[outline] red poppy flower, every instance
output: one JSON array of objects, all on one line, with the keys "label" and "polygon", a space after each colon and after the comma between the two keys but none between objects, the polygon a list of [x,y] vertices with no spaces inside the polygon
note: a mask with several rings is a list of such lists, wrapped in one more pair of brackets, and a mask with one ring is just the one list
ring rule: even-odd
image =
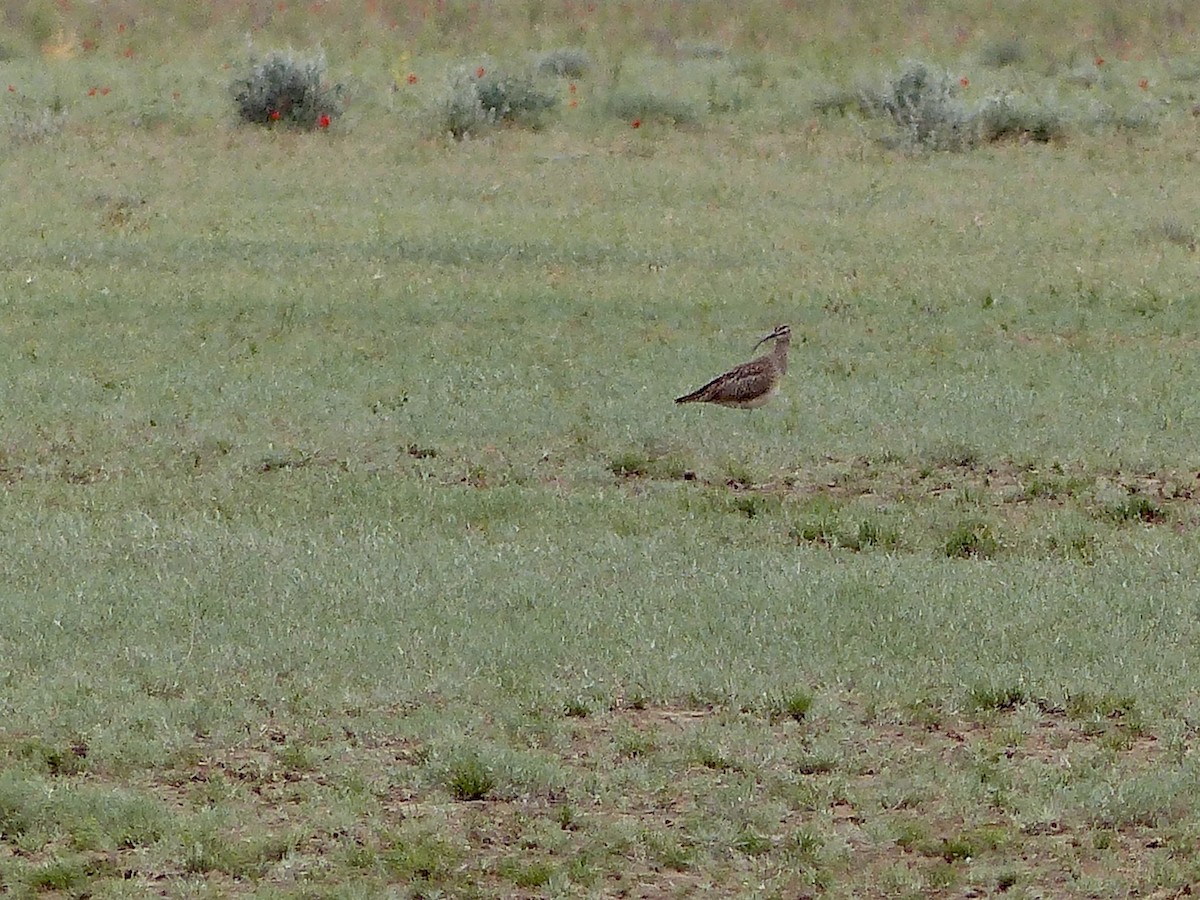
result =
[{"label": "red poppy flower", "polygon": [[16,90],[14,85],[10,84],[8,86],[8,91],[11,92],[15,92]]},{"label": "red poppy flower", "polygon": [[418,76],[414,73],[409,73],[406,80],[409,85],[414,85],[418,83]]},{"label": "red poppy flower", "polygon": [[969,87],[970,82],[968,77],[964,76],[965,77],[960,78],[959,82],[961,87],[965,89]]},{"label": "red poppy flower", "polygon": [[270,120],[274,121],[278,121],[281,117],[281,113],[277,110],[271,110],[269,113]]},{"label": "red poppy flower", "polygon": [[1097,67],[1103,66],[1105,62],[1104,58],[1098,55],[1094,58],[1094,62]]},{"label": "red poppy flower", "polygon": [[329,127],[331,120],[329,114],[323,114],[319,117],[318,124],[320,128],[325,129]]},{"label": "red poppy flower", "polygon": [[569,108],[574,109],[578,107],[578,101],[575,99],[571,99],[569,102]]},{"label": "red poppy flower", "polygon": [[1140,89],[1144,91],[1148,90],[1149,84],[1148,79],[1142,78],[1138,83]]},{"label": "red poppy flower", "polygon": [[88,89],[87,94],[90,98],[96,96],[97,92],[97,88],[94,86]]},{"label": "red poppy flower", "polygon": [[111,91],[111,87],[105,86],[100,88],[100,94],[103,96],[107,96]]},{"label": "red poppy flower", "polygon": [[123,54],[125,58],[134,58],[134,51],[132,47],[128,47],[124,50]]},{"label": "red poppy flower", "polygon": [[568,90],[570,94],[575,94],[577,91],[577,85],[574,83],[569,83]]},{"label": "red poppy flower", "polygon": [[119,23],[118,28],[118,32],[123,34],[126,30],[126,23]]},{"label": "red poppy flower", "polygon": [[485,76],[486,72],[485,67],[481,66],[476,69],[475,75],[477,79],[481,79]]},{"label": "red poppy flower", "polygon": [[641,127],[641,122],[640,118],[636,118],[630,124],[630,128],[637,129]]}]

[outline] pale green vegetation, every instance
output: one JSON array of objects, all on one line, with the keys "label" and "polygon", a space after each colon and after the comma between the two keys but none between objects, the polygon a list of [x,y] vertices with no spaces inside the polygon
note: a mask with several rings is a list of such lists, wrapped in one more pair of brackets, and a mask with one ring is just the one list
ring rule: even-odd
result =
[{"label": "pale green vegetation", "polygon": [[[366,17],[322,4],[139,16],[14,3],[0,65],[6,216],[0,235],[0,482],[0,887],[16,896],[685,896],[1169,896],[1200,879],[1193,849],[1200,830],[1197,489],[1200,408],[1196,270],[1196,21],[1173,6],[1088,5],[1039,21],[1041,7],[999,2],[953,18],[750,3],[735,20],[718,4],[448,4],[417,22],[406,5],[378,3]],[[321,45],[343,104],[329,127],[305,130],[239,125],[230,86],[249,72],[254,52]],[[671,398],[734,363],[779,322],[793,326],[792,364],[780,398],[760,412],[675,407]],[[916,60],[938,79],[938,120],[1049,122],[1054,132],[981,130],[948,153],[865,105]],[[442,118],[452,86],[536,105],[449,137]]]}]

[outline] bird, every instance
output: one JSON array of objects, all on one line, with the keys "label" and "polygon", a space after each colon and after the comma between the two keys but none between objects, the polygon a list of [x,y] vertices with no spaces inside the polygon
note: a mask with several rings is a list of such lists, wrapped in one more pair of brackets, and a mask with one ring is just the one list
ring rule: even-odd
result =
[{"label": "bird", "polygon": [[675,399],[676,404],[699,402],[715,403],[722,406],[746,409],[759,408],[771,400],[778,392],[781,380],[787,369],[791,330],[789,326],[785,324],[778,326],[756,344],[754,349],[773,338],[774,344],[770,352],[738,366],[710,381],[698,389]]}]

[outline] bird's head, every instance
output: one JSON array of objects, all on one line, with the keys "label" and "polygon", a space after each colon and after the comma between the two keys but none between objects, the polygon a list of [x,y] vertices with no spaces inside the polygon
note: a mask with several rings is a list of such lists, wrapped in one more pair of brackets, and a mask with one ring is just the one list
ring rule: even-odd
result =
[{"label": "bird's head", "polygon": [[764,337],[755,345],[755,350],[759,346],[768,341],[774,339],[789,339],[791,334],[790,326],[786,324],[780,324],[772,332]]}]

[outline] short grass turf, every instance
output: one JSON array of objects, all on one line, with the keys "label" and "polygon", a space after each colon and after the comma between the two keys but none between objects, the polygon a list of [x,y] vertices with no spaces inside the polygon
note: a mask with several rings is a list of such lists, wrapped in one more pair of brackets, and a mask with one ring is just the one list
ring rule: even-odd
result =
[{"label": "short grass turf", "polygon": [[[854,118],[808,116],[787,127],[761,109],[688,128],[563,115],[536,132],[504,128],[463,144],[397,128],[377,110],[314,135],[234,127],[220,116],[78,117],[39,135],[15,118],[0,185],[10,201],[0,242],[2,570],[0,649],[0,884],[15,894],[61,896],[676,896],[1077,896],[1177,892],[1196,881],[1197,584],[1195,250],[1186,238],[1197,201],[1191,117],[1166,118],[1158,129],[1081,131],[1052,144],[1013,141],[958,154],[900,152]],[[791,369],[780,398],[756,413],[673,405],[672,399],[740,360],[780,321],[794,327]]]}]

